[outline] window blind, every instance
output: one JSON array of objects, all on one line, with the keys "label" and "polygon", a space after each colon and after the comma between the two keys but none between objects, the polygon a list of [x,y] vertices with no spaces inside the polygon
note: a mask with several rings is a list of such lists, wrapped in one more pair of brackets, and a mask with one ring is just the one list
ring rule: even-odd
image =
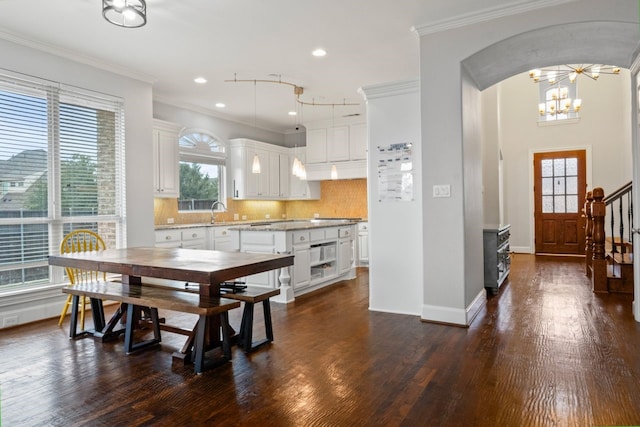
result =
[{"label": "window blind", "polygon": [[124,157],[124,110],[120,99],[50,82],[33,81],[0,74],[0,242],[0,294],[5,290],[45,283],[55,283],[62,280],[62,269],[52,270],[47,263],[47,254],[58,252],[58,245],[66,233],[79,228],[89,228],[101,235],[110,248],[124,245],[125,224]]}]

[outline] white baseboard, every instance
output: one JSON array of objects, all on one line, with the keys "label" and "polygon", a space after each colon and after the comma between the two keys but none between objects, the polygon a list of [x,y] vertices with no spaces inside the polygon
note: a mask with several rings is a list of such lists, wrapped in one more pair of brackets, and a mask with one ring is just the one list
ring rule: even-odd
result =
[{"label": "white baseboard", "polygon": [[464,326],[469,326],[486,302],[486,290],[482,289],[476,296],[469,306],[465,309],[428,305],[424,304],[421,318],[423,321],[450,324]]}]

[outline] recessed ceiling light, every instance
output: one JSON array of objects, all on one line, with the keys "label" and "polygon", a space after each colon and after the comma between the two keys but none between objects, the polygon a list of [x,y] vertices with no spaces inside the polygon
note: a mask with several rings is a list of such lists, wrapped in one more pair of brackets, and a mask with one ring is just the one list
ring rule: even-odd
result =
[{"label": "recessed ceiling light", "polygon": [[218,108],[224,108],[227,106],[224,103],[220,102],[219,102],[214,105]]},{"label": "recessed ceiling light", "polygon": [[194,79],[194,82],[199,84],[203,84],[207,82],[207,79],[203,77],[198,77]]},{"label": "recessed ceiling light", "polygon": [[327,54],[326,50],[325,50],[321,48],[317,48],[319,49],[315,49],[312,53],[312,55],[318,57],[322,57],[326,55]]},{"label": "recessed ceiling light", "polygon": [[295,111],[290,111],[289,110],[288,115],[292,116],[296,116],[297,114],[297,112]]}]

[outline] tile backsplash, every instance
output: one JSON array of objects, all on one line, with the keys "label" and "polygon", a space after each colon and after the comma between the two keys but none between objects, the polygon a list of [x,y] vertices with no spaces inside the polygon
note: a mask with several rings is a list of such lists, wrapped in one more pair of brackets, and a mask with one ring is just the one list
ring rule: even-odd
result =
[{"label": "tile backsplash", "polygon": [[[367,218],[367,179],[354,179],[352,180],[321,181],[321,199],[306,201],[240,201],[228,199],[226,204],[227,212],[216,214],[216,221],[233,221],[236,213],[241,221],[245,215],[247,220],[263,220],[268,215],[271,219],[294,218],[313,218],[315,213],[322,217],[334,217]],[[179,212],[177,199],[155,198],[154,203],[154,225],[166,225],[172,217],[175,224],[206,223],[211,221],[210,212]]]}]

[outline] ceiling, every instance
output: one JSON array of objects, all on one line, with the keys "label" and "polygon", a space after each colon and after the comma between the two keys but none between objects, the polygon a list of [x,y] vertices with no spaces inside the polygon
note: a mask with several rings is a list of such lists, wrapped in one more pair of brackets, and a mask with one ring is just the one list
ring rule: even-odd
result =
[{"label": "ceiling", "polygon": [[[283,133],[291,131],[298,124],[356,114],[365,115],[365,104],[357,89],[364,86],[419,77],[419,39],[410,27],[445,21],[451,18],[524,2],[501,0],[321,0],[147,0],[148,25],[135,29],[121,28],[108,23],[101,16],[101,0],[0,0],[0,37],[153,83],[154,100],[206,112],[213,115]],[[292,86],[266,83],[229,83],[233,78],[251,80],[282,80],[304,88],[303,101],[318,104],[354,103],[354,106],[298,106]],[[324,58],[313,57],[310,52],[320,46],[328,52]],[[195,84],[193,79],[200,76],[207,79],[207,84]],[[296,118],[287,114],[292,110],[300,112]],[[225,103],[225,108],[216,108],[218,102]]]}]

